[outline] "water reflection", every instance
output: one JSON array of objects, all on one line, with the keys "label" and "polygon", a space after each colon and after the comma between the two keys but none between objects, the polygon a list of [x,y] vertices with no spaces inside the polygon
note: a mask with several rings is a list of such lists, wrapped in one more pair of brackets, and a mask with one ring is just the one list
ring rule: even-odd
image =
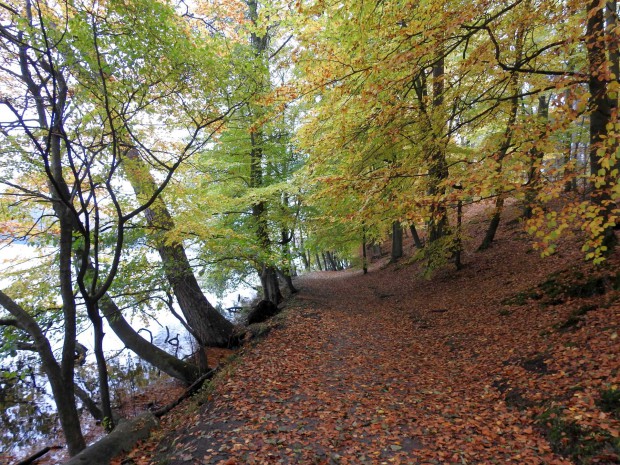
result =
[{"label": "water reflection", "polygon": [[[0,441],[5,455],[14,455],[37,444],[38,439],[42,437],[53,437],[60,431],[55,410],[55,405],[49,392],[45,377],[35,371],[32,367],[37,365],[28,365],[18,372],[3,367],[0,372]],[[18,360],[14,365],[22,365],[25,360]]]},{"label": "water reflection", "polygon": [[[36,354],[20,353],[0,361],[0,465],[7,465],[44,447],[64,443],[55,404],[47,378],[40,370],[40,363]],[[113,407],[118,411],[122,408],[121,416],[132,416],[143,411],[148,406],[135,400],[140,391],[160,377],[167,377],[126,349],[106,350],[110,380],[110,387]],[[153,334],[153,342],[171,353],[181,357],[191,354],[193,349],[191,338],[180,324],[176,327],[165,326]],[[98,391],[97,372],[94,355],[90,349],[83,365],[76,367],[75,376],[76,384],[86,392],[93,400],[98,401]],[[91,417],[78,399],[82,422],[82,428],[88,443],[92,443],[104,435],[103,428]],[[55,459],[45,463],[56,463]],[[62,463],[62,458],[58,458],[58,463]],[[142,334],[148,339],[148,335]]]}]

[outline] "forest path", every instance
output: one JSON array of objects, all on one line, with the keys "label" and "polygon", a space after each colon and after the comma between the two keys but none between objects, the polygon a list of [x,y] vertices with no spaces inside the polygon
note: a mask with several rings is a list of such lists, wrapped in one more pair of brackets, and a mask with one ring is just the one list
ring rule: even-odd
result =
[{"label": "forest path", "polygon": [[[390,270],[364,276],[358,271],[313,273],[298,280],[300,292],[294,299],[282,326],[248,349],[229,376],[219,384],[209,401],[185,413],[160,444],[139,463],[194,464],[377,464],[388,463],[415,464],[470,464],[474,463],[565,464],[572,463],[553,454],[547,442],[538,432],[529,414],[505,404],[494,380],[511,350],[496,341],[510,340],[515,329],[496,317],[493,335],[488,332],[489,315],[470,310],[466,289],[459,289],[459,277],[447,284],[458,289],[465,301],[458,303],[436,286],[419,287],[424,281],[409,285]],[[471,295],[484,295],[483,289],[471,289]]]}]

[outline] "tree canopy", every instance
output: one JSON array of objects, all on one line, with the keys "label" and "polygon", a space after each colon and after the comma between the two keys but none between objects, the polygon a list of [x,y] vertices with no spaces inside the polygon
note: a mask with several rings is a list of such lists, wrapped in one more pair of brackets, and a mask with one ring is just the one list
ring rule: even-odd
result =
[{"label": "tree canopy", "polygon": [[38,352],[51,383],[72,455],[84,447],[76,409],[74,373],[77,331],[84,326],[93,326],[103,415],[112,422],[103,341],[105,320],[131,350],[166,372],[191,384],[200,369],[166,354],[141,338],[127,320],[133,313],[152,308],[181,309],[182,320],[201,346],[229,344],[233,328],[205,297],[200,285],[222,294],[245,281],[277,305],[299,269],[337,269],[366,257],[366,248],[408,228],[415,235],[418,254],[433,269],[453,260],[460,267],[462,205],[490,201],[493,211],[480,249],[491,247],[506,201],[516,201],[523,207],[522,224],[543,256],[554,254],[567,234],[579,236],[584,258],[601,264],[617,242],[620,155],[618,138],[619,44],[618,9],[615,0],[414,1],[340,2],[313,0],[303,2],[119,0],[8,1],[0,2],[0,236],[6,248],[25,242],[35,258],[6,264],[2,270],[2,350],[8,353],[23,347]]}]

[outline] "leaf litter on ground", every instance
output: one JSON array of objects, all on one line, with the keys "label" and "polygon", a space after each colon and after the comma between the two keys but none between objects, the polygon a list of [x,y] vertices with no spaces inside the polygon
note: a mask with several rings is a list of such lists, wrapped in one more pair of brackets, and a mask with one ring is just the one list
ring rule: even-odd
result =
[{"label": "leaf litter on ground", "polygon": [[[421,278],[420,265],[388,265],[385,260],[375,263],[366,276],[358,270],[307,273],[296,281],[301,292],[289,303],[285,314],[266,337],[245,347],[241,356],[207,390],[165,419],[161,430],[123,459],[138,464],[419,464],[538,464],[554,465],[618,463],[620,415],[600,399],[611,398],[620,386],[618,289],[614,289],[613,274],[618,268],[618,256],[611,257],[605,270],[593,269],[583,262],[578,249],[569,247],[547,259],[538,258],[517,223],[505,223],[492,249],[476,254],[474,241],[470,242],[464,270],[441,269],[430,279]],[[610,275],[605,293],[584,297],[553,300],[528,298],[506,305],[511,298],[535,289],[551,275],[578,267],[582,276]],[[469,237],[478,238],[486,224],[480,211],[471,210]]]}]

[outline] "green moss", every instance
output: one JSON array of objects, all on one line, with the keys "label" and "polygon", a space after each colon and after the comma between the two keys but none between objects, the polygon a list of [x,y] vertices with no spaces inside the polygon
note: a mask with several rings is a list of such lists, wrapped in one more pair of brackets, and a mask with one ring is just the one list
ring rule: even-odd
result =
[{"label": "green moss", "polygon": [[583,316],[590,311],[597,309],[599,307],[596,305],[584,305],[570,314],[566,321],[556,326],[556,329],[562,330],[566,330],[575,327],[579,322],[583,321]]},{"label": "green moss", "polygon": [[620,440],[614,438],[606,431],[586,428],[573,421],[566,418],[563,414],[563,410],[558,407],[551,407],[543,412],[537,419],[537,423],[542,427],[549,442],[554,452],[568,458],[578,465],[585,465],[590,464],[592,458],[604,452],[616,454],[620,453]]},{"label": "green moss", "polygon": [[610,388],[600,392],[600,399],[596,402],[598,407],[604,412],[610,413],[611,415],[620,420],[620,389],[614,388]]},{"label": "green moss", "polygon": [[539,294],[531,290],[523,291],[516,294],[505,299],[500,302],[504,305],[514,305],[519,306],[526,305],[530,299],[538,300],[540,298]]}]

